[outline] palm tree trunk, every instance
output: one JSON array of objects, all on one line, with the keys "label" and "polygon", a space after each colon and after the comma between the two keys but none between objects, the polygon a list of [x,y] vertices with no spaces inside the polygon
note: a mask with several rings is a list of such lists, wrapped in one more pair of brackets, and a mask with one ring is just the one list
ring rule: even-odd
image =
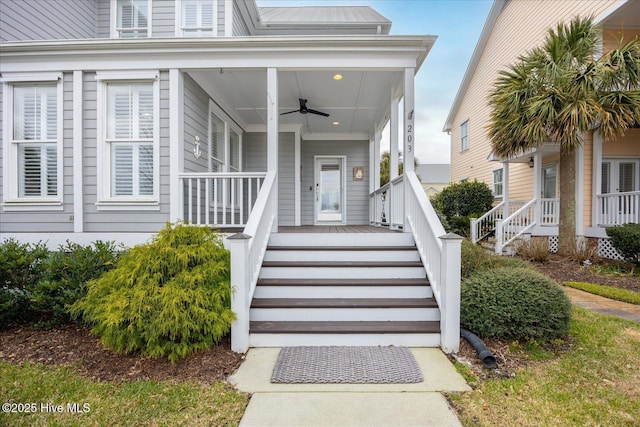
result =
[{"label": "palm tree trunk", "polygon": [[568,255],[570,249],[575,245],[576,231],[576,199],[575,195],[576,183],[576,153],[560,154],[559,173],[560,182],[559,189],[560,196],[559,229],[559,242],[558,253],[561,255]]}]

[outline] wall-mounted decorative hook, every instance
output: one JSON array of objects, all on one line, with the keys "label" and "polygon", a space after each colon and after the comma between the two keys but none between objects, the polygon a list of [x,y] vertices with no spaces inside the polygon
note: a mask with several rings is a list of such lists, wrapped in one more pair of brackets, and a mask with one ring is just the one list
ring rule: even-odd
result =
[{"label": "wall-mounted decorative hook", "polygon": [[201,157],[202,153],[200,148],[200,144],[201,144],[199,136],[196,136],[194,145],[193,152],[195,158],[198,159]]}]

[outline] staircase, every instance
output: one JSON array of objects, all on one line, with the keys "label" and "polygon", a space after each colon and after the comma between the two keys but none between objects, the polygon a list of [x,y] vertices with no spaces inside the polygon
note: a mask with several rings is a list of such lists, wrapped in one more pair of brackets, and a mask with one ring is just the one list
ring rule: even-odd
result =
[{"label": "staircase", "polygon": [[407,233],[325,234],[303,233],[284,233],[271,235],[250,309],[250,326],[249,345],[253,347],[316,345],[392,345],[438,347],[440,343],[440,313],[411,235]]}]

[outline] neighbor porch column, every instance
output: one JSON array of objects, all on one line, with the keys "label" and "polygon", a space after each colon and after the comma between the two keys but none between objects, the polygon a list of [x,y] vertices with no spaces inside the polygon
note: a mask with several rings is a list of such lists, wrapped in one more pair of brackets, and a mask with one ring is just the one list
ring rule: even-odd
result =
[{"label": "neighbor porch column", "polygon": [[374,166],[373,172],[374,182],[375,189],[380,188],[380,165],[381,157],[380,153],[381,133],[374,130],[374,162],[373,166]]},{"label": "neighbor porch column", "polygon": [[414,68],[405,68],[404,73],[404,97],[403,120],[404,129],[403,132],[403,155],[404,171],[414,171],[415,143],[414,115],[415,103],[414,84],[415,74]]},{"label": "neighbor porch column", "polygon": [[[276,173],[275,183],[275,190],[272,197],[276,197],[276,206],[278,206],[277,198],[278,196],[278,151],[279,123],[278,88],[278,73],[276,68],[268,68],[267,71],[267,157],[267,171]],[[276,215],[273,232],[277,232],[278,228],[278,216]]]},{"label": "neighbor porch column", "polygon": [[503,219],[505,219],[510,215],[509,202],[510,204],[509,193],[509,163],[505,161],[503,164],[503,203],[504,201],[503,210]]},{"label": "neighbor porch column", "polygon": [[389,124],[390,134],[390,181],[391,181],[398,176],[399,146],[399,119],[398,114],[399,102],[399,98],[392,98],[390,108],[390,120]]},{"label": "neighbor porch column", "polygon": [[593,135],[593,162],[592,210],[592,216],[591,227],[598,227],[599,222],[600,210],[599,201],[597,196],[601,194],[602,186],[602,137],[600,131],[595,131]]},{"label": "neighbor porch column", "polygon": [[540,200],[542,197],[542,155],[536,152],[533,157],[534,161],[533,174],[534,182],[533,189],[533,199],[539,200],[535,203],[534,210],[534,219],[536,222],[537,226],[540,226],[542,217],[541,210],[541,206],[542,204]]},{"label": "neighbor porch column", "polygon": [[169,132],[170,136],[169,162],[170,186],[170,221],[182,220],[184,216],[183,186],[178,175],[183,172],[184,164],[184,151],[183,112],[184,105],[183,74],[177,69],[171,69],[169,72],[169,91],[170,99],[169,124],[170,128]]}]

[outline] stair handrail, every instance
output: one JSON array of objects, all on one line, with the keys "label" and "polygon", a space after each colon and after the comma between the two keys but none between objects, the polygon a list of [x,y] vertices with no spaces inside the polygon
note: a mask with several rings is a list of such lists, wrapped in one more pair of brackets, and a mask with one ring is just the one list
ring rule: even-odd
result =
[{"label": "stair handrail", "polygon": [[535,209],[538,202],[538,198],[534,198],[526,203],[512,214],[503,220],[498,220],[496,228],[496,237],[495,252],[501,254],[505,247],[535,226],[536,222],[536,216]]},{"label": "stair handrail", "polygon": [[434,209],[426,195],[415,172],[408,170],[405,174],[405,189],[404,193],[405,209],[404,216],[406,221],[404,231],[411,232],[441,313],[441,348],[447,353],[456,352],[459,347],[460,313],[461,244],[463,237],[450,233],[446,233]]},{"label": "stair handrail", "polygon": [[236,318],[232,325],[231,332],[231,347],[234,352],[247,352],[249,345],[249,311],[257,283],[258,277],[269,239],[277,218],[277,199],[274,194],[276,190],[276,172],[272,171],[267,173],[255,203],[243,232],[228,237],[231,259],[231,285],[232,297],[231,306]]},{"label": "stair handrail", "polygon": [[[474,244],[481,240],[489,234],[495,229],[495,225],[497,218],[504,210],[505,201],[502,201],[487,212],[478,218],[471,218],[471,240]],[[489,225],[493,223],[493,227]]]}]

